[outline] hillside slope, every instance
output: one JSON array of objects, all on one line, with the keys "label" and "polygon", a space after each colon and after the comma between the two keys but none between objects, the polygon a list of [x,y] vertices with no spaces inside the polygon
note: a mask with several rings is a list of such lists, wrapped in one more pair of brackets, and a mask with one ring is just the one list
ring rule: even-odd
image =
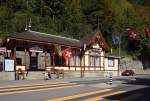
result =
[{"label": "hillside slope", "polygon": [[121,45],[122,50],[121,54],[122,53],[128,54],[127,49],[127,34],[126,29],[127,27],[131,27],[135,28],[143,37],[145,34],[144,29],[146,25],[150,23],[150,12],[149,14],[150,8],[150,1],[148,0],[93,0],[38,0],[1,0],[0,3],[0,36],[3,37],[8,34],[10,34],[14,32],[20,32],[24,31],[25,27],[31,22],[32,28],[32,30],[64,36],[79,39],[95,30],[96,30],[100,29],[103,33],[103,35],[105,38],[110,47],[113,47],[112,37],[117,33],[119,33],[122,37]]}]

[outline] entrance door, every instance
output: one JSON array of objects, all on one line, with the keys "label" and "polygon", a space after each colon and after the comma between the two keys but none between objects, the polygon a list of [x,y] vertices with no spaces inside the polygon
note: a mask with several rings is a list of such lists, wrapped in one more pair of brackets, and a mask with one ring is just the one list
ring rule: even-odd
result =
[{"label": "entrance door", "polygon": [[38,57],[36,56],[31,56],[30,59],[30,70],[36,71],[37,69],[38,71]]}]

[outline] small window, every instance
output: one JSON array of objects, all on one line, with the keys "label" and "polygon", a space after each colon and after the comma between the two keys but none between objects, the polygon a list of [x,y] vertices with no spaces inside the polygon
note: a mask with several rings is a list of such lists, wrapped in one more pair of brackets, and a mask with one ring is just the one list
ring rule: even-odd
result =
[{"label": "small window", "polygon": [[114,67],[114,59],[112,58],[108,58],[108,67]]}]

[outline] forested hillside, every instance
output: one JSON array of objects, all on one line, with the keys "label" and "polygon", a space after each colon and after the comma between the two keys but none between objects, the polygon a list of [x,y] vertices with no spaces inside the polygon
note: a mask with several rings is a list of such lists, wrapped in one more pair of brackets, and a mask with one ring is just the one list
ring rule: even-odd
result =
[{"label": "forested hillside", "polygon": [[0,0],[0,36],[2,37],[13,32],[22,32],[31,20],[32,30],[37,31],[53,34],[65,36],[73,38],[79,39],[93,31],[100,29],[103,33],[104,37],[111,47],[113,46],[112,43],[112,36],[117,33],[121,34],[122,40],[121,45],[123,50],[127,48],[127,35],[126,28],[128,27],[132,27],[136,29],[143,37],[144,35],[144,26],[150,23],[150,1],[148,0]]}]

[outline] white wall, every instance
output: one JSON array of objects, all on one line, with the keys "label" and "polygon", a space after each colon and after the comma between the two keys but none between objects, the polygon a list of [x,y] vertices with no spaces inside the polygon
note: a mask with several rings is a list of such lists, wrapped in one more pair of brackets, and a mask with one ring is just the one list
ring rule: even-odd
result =
[{"label": "white wall", "polygon": [[20,51],[16,51],[16,58],[21,58],[22,64],[23,66],[24,64],[24,60],[25,62],[24,57],[24,52]]},{"label": "white wall", "polygon": [[118,70],[118,59],[114,59],[114,66],[113,67],[109,66],[108,65],[108,58],[105,58],[105,70]]},{"label": "white wall", "polygon": [[39,53],[38,56],[38,69],[43,69],[45,66],[45,59],[44,61],[45,54],[43,53]]},{"label": "white wall", "polygon": [[[25,52],[23,51],[16,51],[16,58],[21,58],[22,62],[22,65],[25,65]],[[29,69],[30,59],[28,51],[26,54],[26,68]]]},{"label": "white wall", "polygon": [[[100,62],[101,66],[99,67],[104,67],[104,63],[105,61],[104,56],[105,52],[103,51],[102,50],[100,56],[102,57],[100,58],[101,64]],[[89,66],[89,51],[86,51],[85,54],[85,66]],[[82,66],[84,66],[84,57],[83,55],[82,62]]]},{"label": "white wall", "polygon": [[[39,53],[38,56],[38,69],[45,69],[45,53]],[[25,55],[24,51],[16,51],[16,58],[21,58],[22,62],[22,65],[25,65],[25,59],[24,61],[25,57],[24,59]],[[26,55],[26,65],[27,69],[29,69],[30,61],[29,52],[27,52]],[[47,66],[50,66],[50,56],[48,52],[47,55],[48,56],[47,59]],[[32,53],[32,55],[35,55],[35,53]]]},{"label": "white wall", "polygon": [[104,67],[105,65],[105,61],[104,56],[105,52],[103,50],[101,53],[101,67]]},{"label": "white wall", "polygon": [[86,51],[85,54],[85,66],[88,66],[89,64],[89,55],[88,57],[89,51]]}]

